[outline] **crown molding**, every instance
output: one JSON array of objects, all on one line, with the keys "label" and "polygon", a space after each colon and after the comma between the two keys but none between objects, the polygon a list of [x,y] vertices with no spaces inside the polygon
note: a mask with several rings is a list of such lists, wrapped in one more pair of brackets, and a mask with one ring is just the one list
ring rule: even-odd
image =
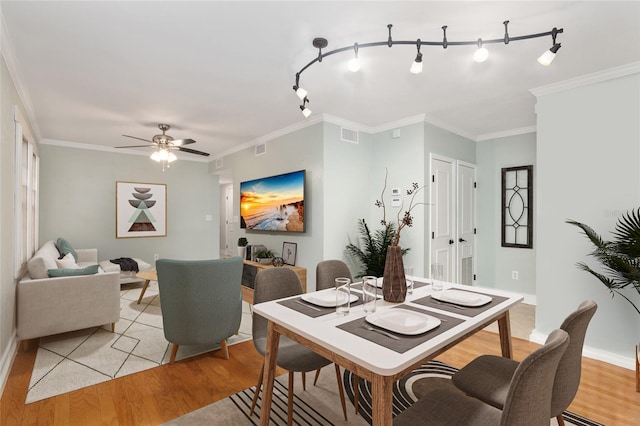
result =
[{"label": "crown molding", "polygon": [[35,120],[36,117],[30,96],[26,86],[20,76],[18,62],[7,31],[7,27],[3,13],[0,8],[0,50],[12,80],[22,104],[29,125],[37,141],[41,139],[41,134]]},{"label": "crown molding", "polygon": [[[78,149],[107,152],[115,154],[120,154],[135,155],[149,157],[150,155],[150,151],[145,152],[136,150],[126,149],[117,149],[113,147],[65,141],[50,139],[43,139],[40,143],[40,145],[47,145]],[[209,163],[212,159],[201,157],[203,158],[188,156],[179,152],[175,152],[178,159],[188,161]]]},{"label": "crown molding", "polygon": [[477,142],[495,139],[506,137],[514,136],[531,133],[535,133],[537,131],[537,127],[535,126],[529,126],[513,129],[481,135],[479,135],[476,139]]},{"label": "crown molding", "polygon": [[564,91],[589,85],[626,76],[634,74],[640,73],[640,61],[612,68],[599,72],[588,74],[548,85],[535,88],[529,90],[534,96],[538,97]]}]

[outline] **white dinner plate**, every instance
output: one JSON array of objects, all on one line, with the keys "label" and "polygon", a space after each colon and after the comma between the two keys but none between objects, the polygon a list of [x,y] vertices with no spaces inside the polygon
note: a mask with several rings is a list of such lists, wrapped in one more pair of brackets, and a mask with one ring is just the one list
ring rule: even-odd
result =
[{"label": "white dinner plate", "polygon": [[476,307],[484,305],[492,301],[490,296],[459,290],[452,289],[439,292],[433,292],[431,295],[432,298],[443,302],[447,302],[470,307]]},{"label": "white dinner plate", "polygon": [[415,335],[424,333],[440,325],[442,320],[429,315],[420,313],[415,311],[401,308],[395,308],[366,316],[366,321],[376,326],[398,333],[408,335]]},{"label": "white dinner plate", "polygon": [[[378,288],[382,288],[383,286],[383,278],[381,277],[376,279],[376,285]],[[410,278],[414,280],[414,283],[418,281],[415,280],[415,277],[410,276],[406,276],[406,278]]]},{"label": "white dinner plate", "polygon": [[[312,304],[324,307],[333,307],[337,306],[336,295],[335,289],[330,290],[311,293],[307,293],[301,296],[301,299]],[[358,296],[350,293],[350,302],[352,303],[358,300]],[[340,293],[343,298],[338,305],[346,304],[346,294]]]}]

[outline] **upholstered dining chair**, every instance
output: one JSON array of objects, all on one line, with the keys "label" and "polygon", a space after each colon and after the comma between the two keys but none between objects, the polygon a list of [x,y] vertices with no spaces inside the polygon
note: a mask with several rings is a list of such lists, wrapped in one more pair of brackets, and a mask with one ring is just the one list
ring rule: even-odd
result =
[{"label": "upholstered dining chair", "polygon": [[242,278],[243,260],[238,257],[224,259],[206,260],[182,260],[160,259],[156,261],[160,300],[165,338],[173,344],[169,363],[173,363],[180,345],[199,345],[220,343],[224,358],[229,359],[226,339],[239,331],[242,314],[242,296],[240,287]]},{"label": "upholstered dining chair", "polygon": [[[557,421],[560,426],[564,425],[562,414],[568,407],[576,395],[580,383],[582,351],[586,332],[590,321],[597,309],[597,304],[591,300],[584,300],[577,309],[565,318],[560,328],[568,333],[570,340],[568,347],[560,361],[554,380],[551,403],[551,417],[556,417]],[[497,408],[504,406],[510,382],[518,366],[518,362],[511,359],[490,355],[485,355],[477,358],[452,376],[452,381],[455,386],[467,394],[477,398]]]},{"label": "upholstered dining chair", "polygon": [[431,390],[421,397],[412,405],[393,419],[395,426],[413,426],[418,424],[450,426],[461,425],[486,426],[492,425],[509,426],[549,426],[551,402],[551,391],[558,364],[569,343],[569,337],[566,331],[558,329],[552,332],[544,345],[527,356],[517,367],[510,383],[502,410],[466,394],[450,383],[446,386]]},{"label": "upholstered dining chair", "polygon": [[[344,261],[336,259],[320,261],[316,267],[316,290],[323,290],[335,287],[335,278],[343,277],[348,278],[353,281],[352,275],[347,265]],[[353,373],[354,405],[354,409],[356,414],[358,413],[359,405],[359,377]],[[319,368],[316,372],[314,380],[314,385],[316,384],[321,370]]]},{"label": "upholstered dining chair", "polygon": [[[303,372],[313,371],[330,364],[331,362],[304,346],[299,344],[285,336],[280,336],[277,359],[276,363],[280,367],[288,371],[288,425],[292,425],[293,411],[294,372]],[[298,275],[291,269],[280,267],[260,270],[256,276],[254,288],[254,305],[264,302],[296,295],[302,294],[302,287]],[[266,351],[268,321],[254,312],[252,327],[254,346],[259,353],[264,356]],[[346,407],[340,370],[337,364],[334,364],[338,388],[345,421],[347,421]],[[258,380],[249,415],[253,415],[262,383],[264,371],[264,359]]]},{"label": "upholstered dining chair", "polygon": [[346,263],[340,260],[326,260],[319,262],[316,268],[316,290],[322,290],[335,287],[335,279],[341,277],[352,279],[351,273]]}]

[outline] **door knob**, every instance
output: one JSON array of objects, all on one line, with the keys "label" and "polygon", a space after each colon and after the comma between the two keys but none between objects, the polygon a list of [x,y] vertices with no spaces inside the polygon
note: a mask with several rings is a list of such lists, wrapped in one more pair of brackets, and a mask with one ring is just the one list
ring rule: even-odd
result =
[{"label": "door knob", "polygon": [[450,239],[449,242],[449,244],[454,244],[455,241],[452,239]]},{"label": "door knob", "polygon": [[459,242],[462,242],[460,243],[465,242],[466,242],[466,240],[462,238],[459,238]]}]

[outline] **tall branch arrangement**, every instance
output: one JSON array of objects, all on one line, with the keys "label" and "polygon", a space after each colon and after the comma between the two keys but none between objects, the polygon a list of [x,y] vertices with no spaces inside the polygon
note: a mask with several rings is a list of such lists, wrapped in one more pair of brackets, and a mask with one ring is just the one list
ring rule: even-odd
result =
[{"label": "tall branch arrangement", "polygon": [[397,225],[394,233],[392,227],[388,227],[389,223],[386,217],[386,205],[384,201],[384,197],[387,186],[388,171],[385,167],[385,178],[380,200],[376,200],[375,205],[378,207],[383,209],[383,216],[380,222],[387,229],[393,232],[391,236],[391,245],[398,246],[401,232],[404,227],[413,227],[413,217],[410,212],[419,205],[428,205],[428,203],[420,202],[415,202],[415,197],[425,186],[419,186],[416,182],[412,183],[412,187],[406,191],[406,196],[411,196],[408,208],[403,213],[404,201],[403,199],[397,214],[396,221]]}]

